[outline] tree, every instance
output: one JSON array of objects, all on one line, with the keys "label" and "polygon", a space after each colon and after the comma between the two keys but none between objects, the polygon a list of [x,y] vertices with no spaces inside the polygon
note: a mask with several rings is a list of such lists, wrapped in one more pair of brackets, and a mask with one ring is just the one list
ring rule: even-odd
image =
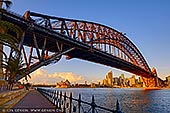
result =
[{"label": "tree", "polygon": [[22,29],[15,25],[11,23],[5,21],[1,21],[0,19],[0,44],[2,44],[10,47],[16,50],[15,51],[19,50],[18,49],[17,44],[16,46],[16,42],[18,44],[21,39],[23,31],[22,30]]},{"label": "tree", "polygon": [[[18,48],[19,43],[21,39],[23,32],[20,27],[11,23],[3,21],[0,21],[0,43],[3,45],[8,46],[11,50],[9,55],[8,55],[2,50],[0,50],[1,54],[2,52],[5,57],[1,61],[1,69],[2,67],[5,71],[4,72],[5,78],[8,82],[8,89],[12,89],[14,83],[17,76],[18,75],[27,75],[24,69],[25,64],[24,64]],[[27,79],[27,76],[24,77]],[[30,77],[29,74],[28,76]],[[8,56],[10,57],[7,57]]]},{"label": "tree", "polygon": [[23,60],[19,59],[19,56],[13,56],[15,57],[11,56],[10,58],[6,59],[7,60],[3,62],[2,66],[5,70],[5,75],[8,81],[8,85],[9,83],[8,88],[8,89],[12,89],[14,83],[17,75],[24,75],[25,73],[25,72],[24,68],[23,68],[25,64],[24,65]]},{"label": "tree", "polygon": [[[0,10],[2,8],[2,4],[5,3],[7,9],[10,8],[11,4],[12,6],[12,2],[7,0],[0,0]],[[0,50],[3,50],[3,46],[0,42]],[[3,57],[1,53],[0,55],[0,60],[2,60],[2,56]],[[0,33],[4,31],[2,30],[4,29],[0,28]],[[0,74],[2,73],[2,69],[0,69]],[[1,67],[1,62],[0,65]],[[1,26],[2,28],[2,25]],[[0,76],[1,78],[1,75]]]},{"label": "tree", "polygon": [[[4,54],[0,53],[0,91],[1,89],[1,81],[3,85],[3,81],[4,83],[2,72],[3,74],[2,70],[3,71],[1,67],[1,62],[2,64],[1,60],[2,62],[3,55]],[[2,4],[5,3],[7,10],[12,4],[12,2],[7,0],[0,0],[0,10],[2,8]],[[0,43],[0,51],[3,52],[3,44]],[[2,32],[2,28],[0,32],[1,33]],[[1,27],[2,27],[2,26],[1,25]]]}]

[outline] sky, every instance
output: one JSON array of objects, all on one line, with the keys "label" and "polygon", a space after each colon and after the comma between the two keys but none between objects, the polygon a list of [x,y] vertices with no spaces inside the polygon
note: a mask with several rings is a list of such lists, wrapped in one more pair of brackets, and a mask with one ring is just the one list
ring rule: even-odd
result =
[{"label": "sky", "polygon": [[[170,39],[169,35],[170,31],[170,0],[83,0],[45,0],[11,0],[13,3],[10,9],[11,10],[19,14],[23,15],[25,11],[30,10],[30,11],[60,17],[85,20],[94,22],[106,25],[119,31],[125,33],[128,38],[136,45],[145,58],[151,69],[153,67],[157,68],[158,76],[164,80],[166,76],[170,75]],[[96,82],[105,78],[106,73],[112,69],[114,76],[118,76],[123,72],[127,78],[133,74],[110,67],[102,65],[77,59],[66,60],[64,56],[59,62],[55,64],[51,64],[45,67],[40,68],[36,72],[32,73],[32,78],[29,82],[38,83],[55,83],[61,80],[68,79],[72,82],[84,82],[85,80],[89,82]]]}]

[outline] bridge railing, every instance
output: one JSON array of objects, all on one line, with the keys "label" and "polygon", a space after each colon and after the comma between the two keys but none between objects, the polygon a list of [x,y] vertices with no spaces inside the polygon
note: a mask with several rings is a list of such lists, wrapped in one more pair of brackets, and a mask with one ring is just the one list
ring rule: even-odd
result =
[{"label": "bridge railing", "polygon": [[71,92],[69,96],[67,96],[66,92],[59,91],[50,89],[41,88],[37,88],[38,91],[49,100],[52,104],[56,106],[56,108],[61,110],[64,113],[124,113],[120,111],[119,103],[117,99],[116,108],[116,110],[103,107],[96,104],[95,101],[94,96],[92,96],[91,104],[90,102],[83,101],[81,98],[81,97],[80,93],[78,98],[73,98],[72,94]]}]

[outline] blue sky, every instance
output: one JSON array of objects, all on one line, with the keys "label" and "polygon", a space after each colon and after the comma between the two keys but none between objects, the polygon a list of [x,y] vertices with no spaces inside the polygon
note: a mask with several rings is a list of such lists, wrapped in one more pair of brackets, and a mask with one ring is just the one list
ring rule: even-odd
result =
[{"label": "blue sky", "polygon": [[[25,11],[29,10],[35,12],[62,17],[79,19],[92,21],[106,25],[111,27],[117,30],[127,34],[126,36],[135,44],[144,56],[148,63],[151,68],[156,66],[159,76],[165,80],[165,76],[170,75],[170,40],[169,36],[170,30],[170,0],[85,0],[87,1],[79,0],[43,0],[12,0],[13,4],[10,10],[12,10],[22,15]],[[128,77],[130,74],[117,69],[85,61],[74,59],[68,61],[63,58],[62,60],[55,64],[50,65],[41,69],[47,70],[50,75],[56,72],[71,72],[84,77],[88,81],[96,80],[100,80],[104,78],[106,73],[111,69],[117,77],[121,73],[125,73]]]}]

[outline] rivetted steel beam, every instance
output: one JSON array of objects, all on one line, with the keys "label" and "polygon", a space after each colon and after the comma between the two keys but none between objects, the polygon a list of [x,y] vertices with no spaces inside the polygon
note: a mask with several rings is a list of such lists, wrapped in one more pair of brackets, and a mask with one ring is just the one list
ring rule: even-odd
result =
[{"label": "rivetted steel beam", "polygon": [[50,58],[42,62],[40,62],[37,64],[31,66],[30,69],[25,68],[27,69],[25,69],[26,75],[18,75],[16,79],[17,80],[19,80],[24,77],[28,74],[32,73],[34,71],[43,66],[45,66],[49,64],[54,61],[59,61],[62,55],[67,54],[67,53],[72,51],[76,48],[72,47],[74,48],[71,48],[62,52],[58,53],[53,56],[51,57],[53,58]]},{"label": "rivetted steel beam", "polygon": [[[106,46],[107,45],[111,48],[110,46],[114,46],[118,47],[118,49],[129,57],[134,64],[150,72],[151,71],[149,67],[144,58],[140,52],[137,48],[125,35],[118,31],[107,26],[92,22],[85,21],[81,20],[70,19],[57,17],[40,14],[33,12],[29,12],[30,14],[30,18],[34,19],[34,17],[39,18],[36,20],[42,20],[40,22],[35,20],[37,24],[42,25],[40,26],[45,26],[42,21],[43,20],[50,20],[51,23],[49,25],[53,27],[51,28],[53,31],[57,31],[61,33],[65,32],[65,34],[71,38],[73,38],[77,37],[77,40],[85,43],[94,45],[93,40],[97,40],[101,42],[99,43],[104,45],[104,46],[102,50],[106,52],[111,50],[105,50],[107,49]],[[115,41],[116,39],[116,43],[112,43],[114,39]],[[138,60],[135,58],[138,57]],[[130,50],[128,49],[126,48],[130,48]],[[127,53],[128,51],[128,55]]]},{"label": "rivetted steel beam", "polygon": [[[68,48],[76,48],[70,52],[63,54],[69,56],[69,58],[77,58],[94,62],[117,68],[123,70],[149,78],[153,76],[149,67],[146,61],[140,52],[137,48],[125,35],[118,31],[114,29],[107,26],[92,22],[70,19],[62,18],[51,16],[30,12],[25,13],[24,17],[21,17],[12,13],[7,12],[2,10],[1,14],[2,20],[8,21],[13,23],[21,27],[26,32],[24,41],[23,45],[30,47],[30,54],[28,58],[28,64],[30,64],[33,58],[39,58],[41,62],[33,63],[36,65],[30,65],[30,69],[34,70],[41,66],[43,62],[41,61],[42,55],[45,61],[47,61],[45,56],[49,57],[45,52],[45,51],[53,53],[52,57],[57,52],[56,56],[62,50],[68,50]],[[36,57],[33,56],[33,50],[37,48],[37,51],[42,50],[43,53],[38,52]],[[33,33],[37,34],[36,37],[32,35]],[[119,52],[121,57],[118,57]],[[126,56],[123,58],[122,56]]]}]

